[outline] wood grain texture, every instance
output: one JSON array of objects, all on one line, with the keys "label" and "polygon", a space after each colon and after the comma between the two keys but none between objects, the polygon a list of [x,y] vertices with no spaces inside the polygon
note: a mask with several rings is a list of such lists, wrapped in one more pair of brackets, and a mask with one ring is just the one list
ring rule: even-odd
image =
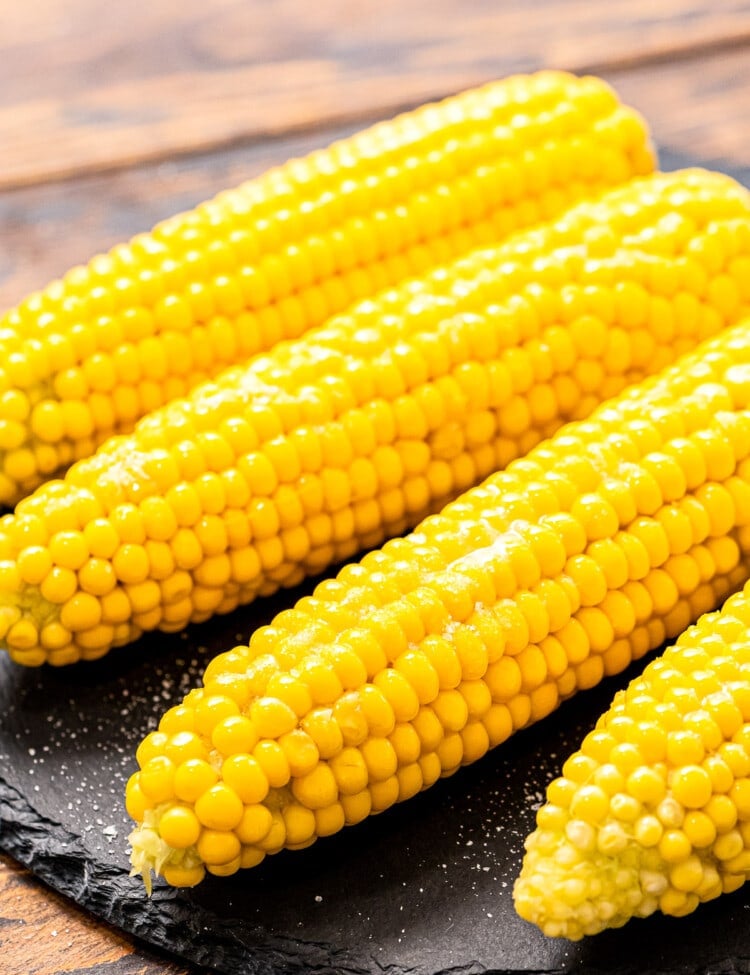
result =
[{"label": "wood grain texture", "polygon": [[623,100],[639,109],[648,120],[658,142],[672,150],[700,160],[703,164],[719,169],[746,169],[750,166],[750,42],[734,50],[708,56],[687,56],[658,66],[633,66],[629,70],[612,72],[608,76]]},{"label": "wood grain texture", "polygon": [[192,206],[277,164],[350,134],[357,126],[315,132],[216,152],[183,157],[157,164],[147,164],[103,174],[86,175],[70,180],[0,192],[0,310],[9,307],[35,288],[41,287],[73,266],[139,232],[150,229],[157,221]]},{"label": "wood grain texture", "polygon": [[132,941],[80,911],[70,902],[48,889],[42,889],[29,873],[5,856],[0,856],[0,970],[5,975],[201,975],[196,969],[189,969],[134,946]]},{"label": "wood grain texture", "polygon": [[0,188],[125,165],[346,120],[384,114],[513,72],[551,66],[582,70],[667,58],[696,47],[731,47],[750,36],[750,3],[744,0],[613,0],[605,5],[582,0],[541,0],[523,4],[478,0],[317,0],[313,3],[285,0],[159,0],[108,5],[102,17],[100,0],[39,0],[24,4],[4,4],[0,46]]},{"label": "wood grain texture", "polygon": [[[25,295],[94,255],[141,231],[150,229],[158,220],[185,209],[276,164],[342,138],[367,123],[363,121],[335,127],[320,126],[311,131],[120,169],[105,173],[86,173],[66,181],[6,190],[0,194],[0,310],[12,306]],[[696,56],[688,54],[666,64],[652,64],[605,72],[603,76],[615,86],[623,99],[645,114],[656,141],[674,166],[684,159],[735,174],[750,173],[750,72],[745,70],[750,58],[750,44],[735,51]]]}]

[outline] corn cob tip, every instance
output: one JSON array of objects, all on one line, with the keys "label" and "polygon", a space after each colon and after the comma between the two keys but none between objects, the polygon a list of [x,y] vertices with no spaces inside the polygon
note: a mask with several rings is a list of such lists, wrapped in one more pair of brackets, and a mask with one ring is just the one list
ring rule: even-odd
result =
[{"label": "corn cob tip", "polygon": [[158,812],[150,809],[144,817],[144,821],[131,831],[128,839],[131,849],[131,877],[141,877],[147,894],[150,898],[153,891],[153,876],[165,876],[173,887],[194,887],[204,878],[205,870],[193,850],[178,850],[171,847],[160,836],[157,828]]},{"label": "corn cob tip", "polygon": [[159,845],[161,841],[155,832],[140,825],[130,833],[128,840],[131,847],[131,860],[132,868],[130,872],[131,877],[141,876],[147,895],[151,897],[153,890],[152,875],[157,873],[163,858],[159,853]]},{"label": "corn cob tip", "polygon": [[526,841],[526,856],[513,894],[519,915],[539,926],[546,935],[574,940],[658,911],[676,917],[688,915],[702,903],[738,889],[750,876],[750,672],[750,583],[718,612],[706,613],[621,693],[563,767],[563,774],[549,785],[546,804],[537,813],[537,828]]},{"label": "corn cob tip", "polygon": [[[649,871],[639,859],[637,844],[629,839],[621,824],[614,817],[596,828],[585,821],[568,819],[550,834],[538,828],[527,840],[523,869],[513,889],[516,911],[525,920],[537,925],[546,936],[578,941],[585,936],[599,933],[605,929],[620,927],[633,917],[647,917],[658,909],[658,894],[662,894],[667,884],[659,873]],[[597,846],[616,851],[616,855],[609,855]]]}]

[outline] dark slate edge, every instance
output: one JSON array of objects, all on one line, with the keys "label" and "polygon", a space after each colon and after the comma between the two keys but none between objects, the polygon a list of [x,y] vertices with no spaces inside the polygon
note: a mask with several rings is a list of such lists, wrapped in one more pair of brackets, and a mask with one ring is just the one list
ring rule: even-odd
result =
[{"label": "dark slate edge", "polygon": [[[158,886],[148,901],[139,882],[130,877],[125,869],[96,859],[85,848],[80,836],[37,812],[23,795],[0,776],[0,849],[27,868],[44,883],[95,916],[138,939],[144,947],[164,950],[172,959],[230,975],[519,975],[517,970],[488,969],[476,962],[434,971],[390,964],[383,965],[373,956],[356,958],[328,943],[275,937],[245,921],[222,919],[204,907],[191,903],[174,890]],[[726,957],[702,967],[683,967],[679,975],[750,975],[750,959],[743,957]],[[549,969],[526,969],[522,975],[564,975],[568,966]],[[576,965],[577,975],[604,975],[600,966]],[[655,968],[647,975],[673,975],[673,970]],[[246,946],[256,938],[259,944],[249,956]],[[608,966],[607,975],[632,969]],[[211,931],[209,944],[202,936],[203,930]]]},{"label": "dark slate edge", "polygon": [[[173,956],[221,972],[236,972],[240,975],[296,975],[307,972],[322,975],[369,975],[370,971],[385,972],[380,966],[369,968],[366,961],[343,957],[334,946],[273,937],[266,932],[255,932],[264,942],[250,958],[239,936],[252,940],[252,926],[242,922],[227,922],[205,910],[181,899],[177,892],[163,887],[155,888],[152,898],[147,902],[142,886],[122,869],[94,858],[85,848],[80,837],[37,812],[20,793],[0,777],[0,849],[20,863],[53,889],[103,920],[124,930],[150,945],[165,949]],[[202,944],[201,932],[210,923],[213,944]],[[388,967],[388,975],[399,975],[403,970]]]},{"label": "dark slate edge", "polygon": [[[269,935],[246,921],[225,921],[204,908],[184,900],[177,891],[158,886],[148,901],[139,880],[132,879],[124,869],[94,858],[85,848],[80,836],[37,812],[17,790],[0,776],[0,849],[28,869],[42,882],[104,921],[136,937],[145,945],[166,950],[173,958],[231,975],[513,975],[499,970],[490,971],[477,963],[434,972],[392,965],[382,966],[374,957],[355,958],[332,945]],[[258,938],[258,946],[249,957],[245,944]],[[211,943],[207,945],[201,933],[210,927]]]}]

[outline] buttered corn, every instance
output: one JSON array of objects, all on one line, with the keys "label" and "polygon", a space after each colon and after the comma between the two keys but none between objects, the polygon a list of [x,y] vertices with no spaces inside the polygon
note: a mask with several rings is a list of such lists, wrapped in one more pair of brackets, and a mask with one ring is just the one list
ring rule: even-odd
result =
[{"label": "buttered corn", "polygon": [[233,364],[307,330],[357,299],[515,230],[558,214],[567,204],[654,168],[645,125],[602,81],[555,72],[544,72],[498,82],[404,115],[273,170],[99,256],[29,298],[0,318],[0,504],[11,505],[76,459],[90,455],[107,436],[131,429],[137,419]]},{"label": "buttered corn", "polygon": [[[209,664],[202,683],[167,713],[138,749],[139,768],[127,785],[127,808],[139,824],[131,836],[133,869],[149,880],[152,869],[176,886],[198,884],[206,870],[221,877],[285,848],[297,849],[410,797],[552,711],[560,700],[617,672],[715,606],[750,573],[750,323],[746,321],[682,359],[677,365],[599,408],[589,419],[571,424],[422,523],[409,536],[388,541],[254,633],[248,646],[235,646]],[[571,761],[553,802],[579,802],[582,819],[606,818],[627,775],[638,766],[638,746],[616,745],[634,722],[594,735],[595,754]],[[708,799],[712,774],[729,784],[728,771],[719,761],[670,784],[696,810]],[[624,822],[637,822],[643,801],[661,801],[660,784],[646,773],[619,804]],[[716,720],[736,731],[741,707],[724,698],[716,701]],[[637,739],[645,754],[658,754],[666,735],[657,729]],[[560,807],[550,816],[545,834],[557,842],[567,811]],[[694,731],[717,739],[710,714],[698,711]],[[607,769],[600,782],[577,793],[602,755]],[[671,698],[663,720],[693,702],[694,695]],[[740,832],[722,840],[728,858],[741,855]],[[613,852],[621,848],[625,825],[605,834]],[[572,878],[569,901],[585,900],[586,884]],[[665,834],[676,864],[687,840]],[[530,879],[517,889],[518,904],[531,905]],[[679,752],[693,766],[693,740],[680,739]],[[550,896],[547,876],[532,893]],[[687,867],[684,882],[692,885],[698,869]],[[581,826],[582,843],[596,832]]]},{"label": "buttered corn", "polygon": [[16,661],[31,665],[94,658],[150,629],[176,630],[291,584],[417,523],[427,513],[526,451],[568,418],[586,416],[599,401],[674,359],[679,352],[725,327],[747,303],[750,259],[750,196],[727,177],[688,171],[646,179],[570,211],[557,223],[524,234],[367,302],[296,342],[284,344],[144,419],[131,436],[114,438],[59,481],[43,486],[0,522],[0,639]]},{"label": "buttered corn", "polygon": [[699,904],[740,888],[750,875],[750,585],[730,598],[721,611],[705,615],[621,692],[548,788],[547,801],[537,815],[537,829],[529,838],[522,872],[515,889],[516,906],[523,917],[538,924],[547,935],[577,939],[658,911],[678,917],[691,913]]}]

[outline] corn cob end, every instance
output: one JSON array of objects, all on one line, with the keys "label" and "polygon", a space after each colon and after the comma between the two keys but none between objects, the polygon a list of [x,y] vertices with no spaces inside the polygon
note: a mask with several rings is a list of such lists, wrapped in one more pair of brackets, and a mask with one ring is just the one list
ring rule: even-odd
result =
[{"label": "corn cob end", "polygon": [[[543,821],[550,820],[548,831],[539,827],[527,840],[523,870],[514,887],[514,899],[517,912],[524,919],[537,925],[547,937],[562,937],[574,941],[609,928],[620,927],[632,917],[647,917],[658,909],[658,896],[666,885],[659,874],[652,875],[638,859],[638,854],[621,825],[614,819],[597,829],[585,821],[572,819],[561,809],[550,810],[548,805]],[[597,844],[617,850],[617,858],[600,851]]]},{"label": "corn cob end", "polygon": [[513,894],[518,914],[540,927],[545,935],[575,940],[659,911],[674,918],[688,915],[702,903],[738,889],[750,876],[750,694],[746,677],[750,666],[750,584],[729,599],[721,611],[706,614],[623,690],[563,767],[563,775],[549,784],[546,803],[537,814],[537,829],[527,838],[525,860]]},{"label": "corn cob end", "polygon": [[150,898],[153,889],[152,876],[163,875],[173,887],[194,887],[205,877],[205,869],[193,847],[183,850],[169,846],[159,834],[157,826],[159,817],[159,810],[147,810],[144,816],[143,822],[130,832],[128,839],[131,849],[131,868],[130,876],[142,878],[146,892]]}]

